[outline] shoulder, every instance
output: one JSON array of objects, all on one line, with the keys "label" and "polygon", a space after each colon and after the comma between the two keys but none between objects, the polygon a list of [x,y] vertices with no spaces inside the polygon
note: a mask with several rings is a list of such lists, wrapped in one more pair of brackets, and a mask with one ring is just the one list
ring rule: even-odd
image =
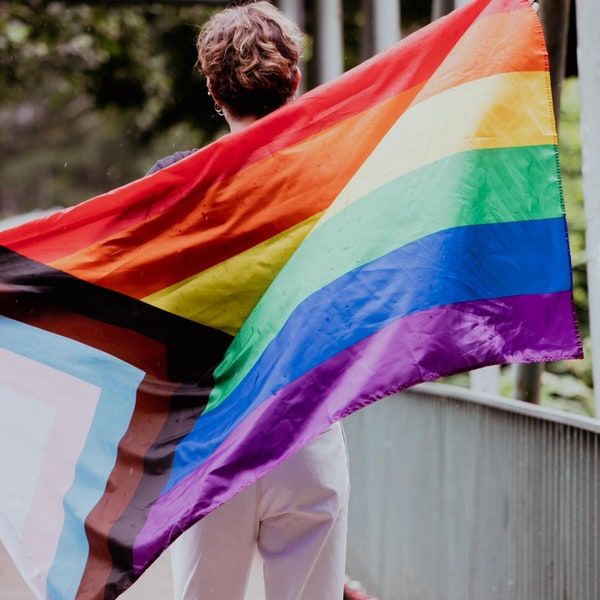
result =
[{"label": "shoulder", "polygon": [[191,150],[179,151],[173,154],[163,158],[156,162],[146,174],[149,175],[167,167],[168,167],[182,159],[196,152],[198,149],[193,149]]}]

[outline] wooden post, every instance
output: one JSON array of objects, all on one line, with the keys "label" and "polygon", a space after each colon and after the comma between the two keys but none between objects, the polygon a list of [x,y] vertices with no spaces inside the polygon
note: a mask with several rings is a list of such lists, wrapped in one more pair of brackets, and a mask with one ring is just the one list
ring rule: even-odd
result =
[{"label": "wooden post", "polygon": [[[560,110],[560,98],[565,69],[570,0],[540,0],[539,16],[541,21],[548,50],[550,65],[550,73],[555,121],[558,129]],[[515,398],[529,402],[539,404],[541,388],[541,376],[544,369],[542,364],[521,364],[516,368],[515,389],[514,394]]]},{"label": "wooden post", "polygon": [[570,6],[570,0],[540,0],[539,15],[542,25],[549,56],[550,66],[550,74],[555,117],[558,126],[560,111],[560,101],[565,69]]}]

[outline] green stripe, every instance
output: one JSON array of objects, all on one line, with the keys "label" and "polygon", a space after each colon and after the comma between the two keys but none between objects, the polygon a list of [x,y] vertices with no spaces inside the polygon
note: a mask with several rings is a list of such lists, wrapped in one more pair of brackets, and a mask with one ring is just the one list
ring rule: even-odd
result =
[{"label": "green stripe", "polygon": [[[556,146],[536,146],[513,148],[474,150],[454,155],[405,175],[370,193],[314,228],[293,257],[293,269],[284,269],[279,277],[283,286],[296,288],[298,302],[348,271],[378,258],[397,248],[427,235],[453,227],[550,218],[564,216],[555,159]],[[298,281],[298,273],[311,274],[303,286]]]},{"label": "green stripe", "polygon": [[[280,329],[298,304],[345,273],[374,260],[397,248],[438,231],[461,226],[554,218],[564,215],[556,158],[556,145],[474,150],[459,153],[402,176],[364,196],[314,229],[284,267],[235,338],[223,362],[216,372],[216,384],[206,410],[216,407],[236,386]],[[259,330],[262,339],[251,339]]]}]

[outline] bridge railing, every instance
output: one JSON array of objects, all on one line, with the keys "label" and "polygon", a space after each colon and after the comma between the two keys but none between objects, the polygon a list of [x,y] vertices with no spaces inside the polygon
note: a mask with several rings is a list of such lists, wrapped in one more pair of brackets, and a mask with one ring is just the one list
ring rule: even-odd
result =
[{"label": "bridge railing", "polygon": [[426,384],[378,402],[344,420],[350,453],[351,497],[347,572],[381,600],[598,600],[600,596],[600,422],[591,419],[499,397],[481,395],[452,385]]}]

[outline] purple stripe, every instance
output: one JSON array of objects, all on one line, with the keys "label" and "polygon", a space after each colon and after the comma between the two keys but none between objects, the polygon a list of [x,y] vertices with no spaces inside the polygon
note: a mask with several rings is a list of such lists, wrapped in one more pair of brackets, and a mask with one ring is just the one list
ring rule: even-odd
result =
[{"label": "purple stripe", "polygon": [[542,362],[583,357],[581,343],[575,324],[571,291],[550,294],[520,296],[447,305],[416,313],[395,322],[379,332],[343,351],[295,381],[264,402],[244,420],[205,463],[155,503],[134,545],[134,567],[136,573],[142,572],[181,531],[240,491],[307,443],[334,422],[376,400],[416,384],[487,365],[518,362]]}]

